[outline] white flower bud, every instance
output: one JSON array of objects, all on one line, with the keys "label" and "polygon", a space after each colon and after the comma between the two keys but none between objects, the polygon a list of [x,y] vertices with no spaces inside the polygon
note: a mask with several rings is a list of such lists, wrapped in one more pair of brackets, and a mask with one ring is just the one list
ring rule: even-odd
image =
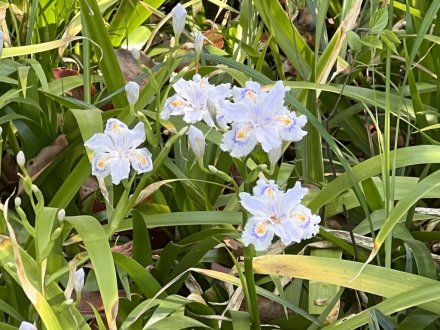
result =
[{"label": "white flower bud", "polygon": [[130,81],[125,86],[125,90],[127,94],[127,98],[128,102],[130,105],[134,105],[138,100],[139,96],[139,92],[140,88],[138,84],[136,82]]},{"label": "white flower bud", "polygon": [[4,42],[4,32],[0,30],[0,58],[3,50]]},{"label": "white flower bud", "polygon": [[205,137],[202,131],[201,131],[197,128],[194,126],[190,126],[187,132],[188,137],[188,141],[191,149],[195,155],[197,160],[198,159],[202,158],[204,153],[205,147]]},{"label": "white flower bud", "polygon": [[16,197],[14,201],[15,205],[16,208],[21,206],[21,199],[20,197]]},{"label": "white flower bud", "polygon": [[34,193],[38,193],[40,191],[38,187],[34,184],[32,184],[31,188]]},{"label": "white flower bud", "polygon": [[84,281],[85,273],[82,267],[75,272],[74,281],[74,288],[77,293],[82,291],[82,290],[84,286]]},{"label": "white flower bud", "polygon": [[211,173],[216,174],[220,171],[215,167],[212,165],[208,165],[208,169]]},{"label": "white flower bud", "polygon": [[203,34],[199,31],[198,31],[195,36],[194,41],[194,47],[196,54],[200,54],[202,50],[204,42],[204,38]]},{"label": "white flower bud", "polygon": [[185,8],[179,3],[172,9],[171,13],[172,17],[172,22],[174,34],[176,39],[179,38],[180,35],[184,29],[185,25],[187,12]]},{"label": "white flower bud", "polygon": [[57,214],[57,217],[59,221],[63,221],[65,219],[66,213],[64,209],[60,209]]},{"label": "white flower bud", "polygon": [[36,326],[33,324],[25,321],[21,321],[23,322],[20,325],[19,330],[37,330]]},{"label": "white flower bud", "polygon": [[[0,138],[1,140],[1,136],[3,131],[1,125],[0,127]],[[0,55],[1,55],[1,54],[0,53]]]},{"label": "white flower bud", "polygon": [[16,157],[17,164],[21,167],[23,167],[25,164],[25,156],[23,152],[21,151],[19,151]]}]

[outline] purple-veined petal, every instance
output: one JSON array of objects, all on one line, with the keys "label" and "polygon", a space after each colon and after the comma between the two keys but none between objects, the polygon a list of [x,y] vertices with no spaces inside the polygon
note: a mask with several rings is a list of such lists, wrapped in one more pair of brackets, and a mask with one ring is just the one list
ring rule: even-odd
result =
[{"label": "purple-veined petal", "polygon": [[203,111],[202,114],[202,119],[208,126],[213,128],[216,127],[214,122],[213,118],[209,112],[210,111]]},{"label": "purple-veined petal", "polygon": [[264,109],[267,114],[273,117],[274,116],[282,111],[284,107],[284,99],[286,92],[286,88],[281,81],[277,81],[271,90],[260,99],[260,107]]},{"label": "purple-veined petal", "polygon": [[117,161],[118,157],[117,154],[113,152],[109,152],[101,153],[99,152],[94,154],[92,162],[92,174],[96,176],[106,177],[106,176],[110,174],[110,165],[112,161],[116,159]]},{"label": "purple-veined petal", "polygon": [[110,162],[110,172],[112,179],[113,184],[117,185],[118,184],[119,184],[121,180],[126,179],[129,177],[130,169],[130,163],[128,159],[126,158],[117,158],[119,159],[115,159]]},{"label": "purple-veined petal", "polygon": [[265,152],[269,152],[271,150],[275,149],[279,149],[281,146],[282,142],[280,138],[279,133],[276,127],[268,125],[264,126],[266,127],[260,127],[256,129],[255,130],[255,135],[258,142],[260,142],[262,147]]},{"label": "purple-veined petal", "polygon": [[146,136],[143,122],[139,122],[133,129],[128,131],[126,137],[125,135],[124,144],[124,149],[128,149],[135,148],[144,142],[145,142]]},{"label": "purple-veined petal", "polygon": [[183,120],[187,123],[192,124],[202,120],[203,116],[203,112],[192,109],[191,110],[185,111],[185,113],[183,117]]},{"label": "purple-veined petal", "polygon": [[152,156],[150,152],[147,148],[142,148],[140,149],[136,149],[130,152],[129,159],[130,162],[134,170],[138,173],[143,173],[151,171],[153,168]]},{"label": "purple-veined petal", "polygon": [[162,111],[160,115],[161,119],[163,119],[167,120],[172,115],[183,115],[185,112],[185,108],[187,108],[187,102],[179,96],[175,95],[169,98],[168,98],[165,104],[164,110]]},{"label": "purple-veined petal", "polygon": [[251,117],[250,106],[244,102],[237,103],[233,103],[226,101],[221,100],[219,103],[220,112],[221,112],[228,122],[241,123],[249,123],[254,119]]},{"label": "purple-veined petal", "polygon": [[287,212],[288,212],[297,206],[308,192],[308,189],[301,186],[300,182],[296,182],[293,188],[288,189],[284,194],[280,202],[281,207]]},{"label": "purple-veined petal", "polygon": [[84,143],[85,146],[94,152],[108,152],[114,150],[115,146],[113,141],[110,137],[109,135],[101,133],[96,133],[89,139]]},{"label": "purple-veined petal", "polygon": [[240,202],[243,207],[251,214],[254,216],[258,216],[264,218],[269,218],[271,214],[270,213],[270,202],[265,200],[264,198],[255,196],[252,196],[248,193],[243,192],[239,194],[240,198]]},{"label": "purple-veined petal", "polygon": [[252,81],[248,81],[245,83],[245,87],[241,88],[234,86],[232,92],[233,97],[235,102],[239,102],[240,101],[245,100],[249,102],[256,102],[260,96],[264,93],[261,88],[261,86],[259,83]]},{"label": "purple-veined petal", "polygon": [[275,117],[276,122],[279,129],[280,135],[283,140],[296,142],[301,140],[307,133],[306,131],[302,130],[307,121],[306,117],[303,115],[297,117],[294,112],[289,112],[287,109]]},{"label": "purple-veined petal", "polygon": [[272,198],[272,199],[283,193],[279,188],[275,181],[273,180],[267,180],[260,178],[257,182],[256,186],[253,188],[253,192],[254,196],[259,197],[265,197]]},{"label": "purple-veined petal", "polygon": [[276,235],[280,237],[281,240],[284,245],[288,245],[294,242],[300,242],[302,238],[302,231],[299,231],[298,228],[294,222],[289,220],[287,220],[274,225],[274,231]]},{"label": "purple-veined petal", "polygon": [[254,134],[252,127],[246,125],[236,126],[238,125],[233,125],[232,129],[224,134],[220,148],[224,151],[230,152],[232,157],[242,157],[247,155],[254,149],[258,142]]},{"label": "purple-veined petal", "polygon": [[308,239],[316,235],[319,231],[319,227],[320,217],[312,214],[310,209],[300,204],[295,208],[291,211],[290,216],[291,221],[296,223],[299,228],[300,228],[301,232],[301,239]]},{"label": "purple-veined petal", "polygon": [[247,222],[243,231],[242,236],[243,242],[245,246],[253,244],[256,251],[264,251],[269,247],[274,236],[274,232],[273,225],[269,221],[256,217],[251,217]]}]

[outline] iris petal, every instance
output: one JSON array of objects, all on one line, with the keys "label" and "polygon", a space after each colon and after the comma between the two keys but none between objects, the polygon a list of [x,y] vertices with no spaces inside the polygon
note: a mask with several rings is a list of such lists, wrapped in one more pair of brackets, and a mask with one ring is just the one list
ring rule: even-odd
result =
[{"label": "iris petal", "polygon": [[273,126],[268,126],[266,127],[262,127],[255,129],[255,133],[256,139],[260,142],[262,147],[265,152],[269,152],[271,150],[275,149],[279,149],[281,146],[281,140],[279,136],[278,130]]},{"label": "iris petal", "polygon": [[106,134],[100,133],[98,133],[93,135],[90,139],[85,142],[84,145],[91,150],[95,152],[108,152],[114,149],[114,144],[112,139]]},{"label": "iris petal", "polygon": [[270,215],[270,211],[269,202],[264,199],[260,197],[252,196],[248,193],[242,192],[240,195],[241,205],[250,213],[255,216],[258,216],[264,218],[269,218],[271,214]]},{"label": "iris petal", "polygon": [[131,151],[129,158],[131,164],[134,170],[135,170],[139,173],[143,173],[151,171],[153,169],[153,165],[152,161],[151,154],[146,148],[141,148],[143,149],[138,149]]},{"label": "iris petal", "polygon": [[110,172],[112,177],[112,181],[115,185],[119,184],[121,180],[126,179],[129,177],[130,167],[130,163],[128,159],[124,158],[120,158],[118,159],[113,159],[110,163]]},{"label": "iris petal", "polygon": [[144,126],[143,122],[139,122],[132,130],[128,130],[124,140],[124,149],[136,148],[138,146],[145,141],[146,137]]},{"label": "iris petal", "polygon": [[269,247],[274,236],[274,232],[273,225],[267,220],[256,217],[251,217],[247,222],[244,229],[242,236],[243,242],[245,246],[253,244],[256,251],[264,251]]},{"label": "iris petal", "polygon": [[255,136],[253,131],[250,127],[246,126],[233,126],[232,130],[226,132],[223,136],[222,143],[220,146],[222,150],[230,152],[232,157],[240,157],[248,155],[255,147],[258,142]]},{"label": "iris petal", "polygon": [[104,177],[110,174],[110,163],[115,159],[116,159],[115,155],[112,153],[95,153],[94,156],[92,164],[92,174],[96,176],[100,176]]},{"label": "iris petal", "polygon": [[284,245],[288,245],[294,242],[300,242],[302,238],[302,232],[296,225],[293,221],[288,220],[286,221],[281,222],[283,223],[275,224],[274,227],[274,231],[276,235],[280,237],[282,242]]}]

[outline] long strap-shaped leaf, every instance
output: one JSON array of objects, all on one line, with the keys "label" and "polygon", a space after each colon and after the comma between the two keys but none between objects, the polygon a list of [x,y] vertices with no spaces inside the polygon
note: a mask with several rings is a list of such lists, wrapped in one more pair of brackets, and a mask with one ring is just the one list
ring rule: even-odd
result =
[{"label": "long strap-shaped leaf", "polygon": [[[421,145],[394,150],[396,151],[391,151],[390,157],[391,159],[395,157],[395,164],[396,168],[420,164],[440,163],[440,146],[426,145]],[[321,190],[308,205],[312,210],[316,211],[328,201],[351,187],[353,183],[352,179],[346,172],[336,178]],[[352,173],[356,180],[356,181],[360,182],[366,179],[380,174],[382,170],[380,160],[380,154],[367,160],[357,165],[352,168]],[[417,158],[413,156],[417,154]]]},{"label": "long strap-shaped leaf", "polygon": [[440,169],[425,178],[424,180],[420,181],[410,193],[404,198],[399,201],[395,207],[390,213],[384,224],[381,228],[377,236],[374,241],[373,249],[367,261],[368,264],[371,260],[375,257],[386,238],[390,235],[392,231],[395,226],[399,221],[409,210],[415,203],[421,199],[427,194],[434,189],[440,186]]},{"label": "long strap-shaped leaf", "polygon": [[10,223],[8,217],[8,209],[9,197],[3,206],[3,215],[9,234],[9,240],[3,240],[1,244],[3,248],[8,245],[11,246],[14,258],[14,264],[16,268],[16,276],[25,294],[34,306],[41,318],[44,324],[48,329],[61,330],[62,328],[53,310],[41,292],[37,290],[33,283],[28,278],[24,264],[21,256],[20,247],[16,238],[13,228]]},{"label": "long strap-shaped leaf", "polygon": [[83,241],[90,257],[94,270],[96,278],[100,291],[104,307],[108,325],[111,330],[116,329],[116,319],[118,312],[118,290],[114,262],[107,237],[106,233],[98,221],[93,216],[76,216],[74,217],[66,217],[64,220],[74,227]]},{"label": "long strap-shaped leaf", "polygon": [[[253,262],[254,269],[256,273],[284,276],[324,282],[374,294],[388,298],[415,290],[430,286],[434,289],[440,287],[437,281],[416,275],[373,265],[366,265],[362,273],[358,274],[363,265],[362,263],[350,261],[319,257],[292,255],[269,255],[255,258]],[[433,301],[419,306],[434,313],[440,313],[440,301]]]},{"label": "long strap-shaped leaf", "polygon": [[[96,0],[79,0],[81,11],[81,15],[83,15],[83,21],[87,28],[86,30],[88,34],[86,37],[90,38],[93,42],[94,49],[97,57],[100,58],[99,65],[105,80],[109,93],[112,93],[119,89],[124,85],[124,81],[115,53],[103,21],[103,19],[98,6]],[[118,108],[124,107],[127,103],[125,95],[119,93],[113,95],[112,100],[115,107]]]}]

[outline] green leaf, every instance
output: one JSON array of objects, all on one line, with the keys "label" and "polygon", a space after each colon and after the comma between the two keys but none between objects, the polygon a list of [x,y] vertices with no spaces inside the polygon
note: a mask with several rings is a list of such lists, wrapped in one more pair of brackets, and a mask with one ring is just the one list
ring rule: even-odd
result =
[{"label": "green leaf", "polygon": [[114,262],[106,233],[96,218],[89,216],[77,216],[73,217],[65,217],[65,221],[74,227],[83,241],[85,245],[92,262],[104,307],[108,326],[111,330],[116,329],[116,319],[118,308],[118,290]]},{"label": "green leaf", "polygon": [[361,40],[362,44],[363,44],[368,47],[382,49],[382,43],[378,36],[371,35],[367,35]]},{"label": "green leaf", "polygon": [[112,98],[112,102],[116,108],[123,108],[127,103],[125,93],[115,93],[117,91],[122,88],[125,84],[117,59],[101,14],[100,9],[97,4],[96,0],[79,0],[83,22],[86,26],[87,35],[85,36],[92,40],[96,56],[101,59],[99,63],[105,82],[110,94],[114,93]]},{"label": "green leaf", "polygon": [[355,51],[359,51],[361,49],[362,45],[361,39],[360,38],[358,34],[353,31],[349,30],[351,31],[347,31],[347,37],[346,35],[347,41],[347,42],[350,48]]},{"label": "green leaf", "polygon": [[385,7],[376,11],[370,19],[369,24],[370,32],[374,34],[376,34],[384,30],[388,23],[388,9],[389,8]]},{"label": "green leaf", "polygon": [[[371,265],[367,265],[357,262],[327,258],[296,255],[273,255],[267,256],[256,257],[253,262],[255,272],[260,274],[277,275],[318,281],[366,292],[385,297],[402,296],[406,295],[406,299],[402,300],[402,305],[409,303],[417,302],[412,300],[410,294],[418,289],[422,290],[427,287],[436,288],[437,296],[440,292],[440,286],[437,281],[424,277],[387,268]],[[438,313],[440,312],[440,300],[435,300],[428,303],[423,303],[420,307],[426,310]],[[363,271],[359,272],[363,266]]]}]

